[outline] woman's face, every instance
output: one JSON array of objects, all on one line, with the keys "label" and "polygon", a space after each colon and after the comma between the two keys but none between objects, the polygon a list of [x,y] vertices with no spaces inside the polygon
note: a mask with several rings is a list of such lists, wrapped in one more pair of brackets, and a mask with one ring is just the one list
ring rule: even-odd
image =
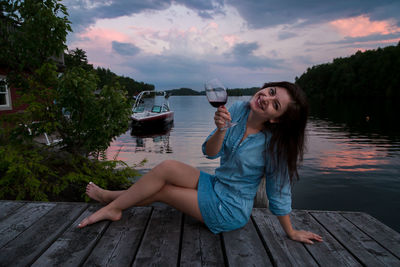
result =
[{"label": "woman's face", "polygon": [[282,87],[268,87],[263,89],[262,89],[254,95],[250,101],[250,106],[254,114],[262,118],[265,122],[268,121],[272,123],[278,122],[278,118],[286,111],[289,105],[292,100],[286,89]]}]

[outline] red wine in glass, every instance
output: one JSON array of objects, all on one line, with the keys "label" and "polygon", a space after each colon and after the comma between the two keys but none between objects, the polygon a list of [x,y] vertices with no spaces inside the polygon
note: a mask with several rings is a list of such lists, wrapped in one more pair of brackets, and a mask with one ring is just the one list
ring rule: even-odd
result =
[{"label": "red wine in glass", "polygon": [[[218,108],[218,107],[226,104],[228,97],[226,89],[218,79],[213,79],[206,82],[205,87],[206,95],[209,102],[213,107]],[[225,127],[221,128],[221,130],[224,130],[231,127],[236,125],[236,123],[231,123],[233,122],[226,121]]]},{"label": "red wine in glass", "polygon": [[226,104],[226,101],[209,101],[209,102],[213,107],[218,108],[220,106],[222,106]]}]

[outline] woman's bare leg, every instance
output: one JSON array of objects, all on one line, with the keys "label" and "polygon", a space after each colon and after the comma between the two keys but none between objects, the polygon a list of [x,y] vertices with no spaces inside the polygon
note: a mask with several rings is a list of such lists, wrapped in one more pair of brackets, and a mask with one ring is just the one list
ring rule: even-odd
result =
[{"label": "woman's bare leg", "polygon": [[[183,163],[175,161],[167,160],[157,166],[144,176],[127,190],[120,195],[113,201],[106,206],[82,221],[79,227],[83,227],[101,220],[119,220],[122,215],[122,210],[138,204],[151,198],[160,200],[175,207],[176,208],[197,218],[202,218],[198,208],[197,199],[197,186],[200,173],[199,170]],[[177,197],[170,196],[171,192],[177,193]],[[163,188],[167,185],[174,186]]]},{"label": "woman's bare leg", "polygon": [[87,185],[86,190],[86,194],[92,199],[104,204],[107,204],[111,202],[124,193],[127,190],[122,190],[116,191],[106,190],[98,186],[92,182],[91,182]]},{"label": "woman's bare leg", "polygon": [[[127,191],[125,190],[120,190],[116,191],[103,189],[92,182],[91,182],[87,185],[86,189],[86,193],[90,198],[99,202],[103,204],[108,204],[117,198],[125,192]],[[153,202],[160,201],[155,199],[155,195],[152,196],[136,204],[136,206],[147,206],[153,203]]]}]

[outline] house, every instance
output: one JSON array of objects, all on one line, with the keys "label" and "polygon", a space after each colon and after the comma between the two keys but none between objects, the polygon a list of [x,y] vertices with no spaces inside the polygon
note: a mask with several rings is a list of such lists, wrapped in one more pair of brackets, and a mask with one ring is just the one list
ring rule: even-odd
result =
[{"label": "house", "polygon": [[[7,60],[0,62],[0,116],[6,114],[12,113],[21,112],[26,109],[28,105],[17,105],[17,100],[20,96],[18,95],[17,88],[10,87],[7,81],[7,74],[11,71],[12,67],[7,65]],[[11,21],[0,14],[1,26],[0,30],[6,33],[6,39],[8,33],[14,32],[18,30],[18,26],[12,21]],[[61,55],[55,55],[49,58],[57,63],[58,71],[62,72],[65,67],[64,60],[64,54],[62,51]]]},{"label": "house", "polygon": [[3,71],[5,70],[0,69],[0,116],[4,114],[13,113],[24,110],[27,106],[28,105],[24,105],[16,106],[16,101],[19,96],[18,96],[16,88],[13,88],[8,85],[6,80],[7,76],[7,72]]},{"label": "house", "polygon": [[[27,108],[27,104],[19,105],[17,107],[17,100],[20,96],[18,95],[17,88],[10,87],[7,82],[7,76],[8,72],[7,70],[8,68],[0,66],[0,116],[6,114],[12,113],[21,112]],[[55,61],[57,65],[58,71],[62,72],[65,67],[64,62],[64,53],[61,53],[61,55],[56,57],[56,55],[50,58]]]}]

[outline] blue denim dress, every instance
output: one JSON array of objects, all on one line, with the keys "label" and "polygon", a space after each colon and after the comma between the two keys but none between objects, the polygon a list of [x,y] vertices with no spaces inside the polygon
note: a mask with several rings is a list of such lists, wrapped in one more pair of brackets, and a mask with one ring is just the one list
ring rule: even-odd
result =
[{"label": "blue denim dress", "polygon": [[271,161],[268,157],[266,151],[270,138],[269,132],[260,132],[249,136],[240,143],[245,133],[246,127],[246,123],[250,112],[249,103],[240,101],[233,104],[229,110],[233,122],[239,123],[235,127],[229,128],[226,133],[221,149],[217,155],[212,157],[206,155],[205,150],[206,143],[217,129],[214,130],[207,138],[202,147],[203,152],[208,158],[213,159],[220,157],[220,166],[215,171],[215,175],[211,175],[203,172],[200,175],[198,189],[198,202],[201,213],[205,223],[210,230],[214,233],[229,231],[242,227],[246,224],[250,217],[253,206],[253,202],[260,182],[265,173],[266,177],[266,190],[269,201],[269,207],[272,213],[280,216],[285,215],[291,212],[291,188],[288,176],[272,171]]}]

